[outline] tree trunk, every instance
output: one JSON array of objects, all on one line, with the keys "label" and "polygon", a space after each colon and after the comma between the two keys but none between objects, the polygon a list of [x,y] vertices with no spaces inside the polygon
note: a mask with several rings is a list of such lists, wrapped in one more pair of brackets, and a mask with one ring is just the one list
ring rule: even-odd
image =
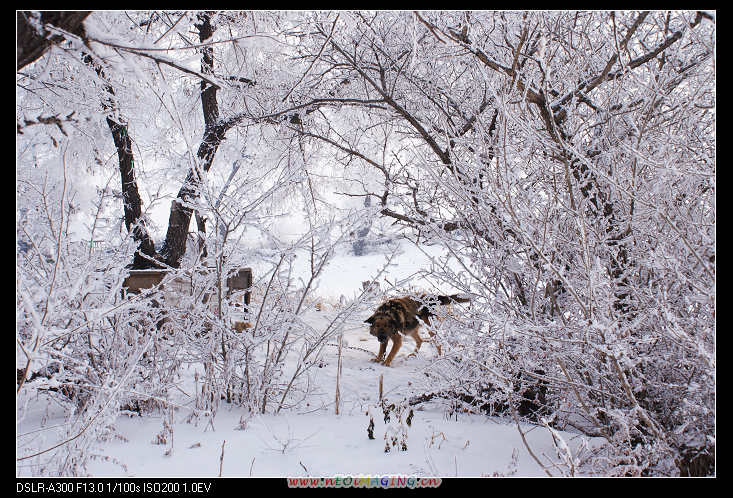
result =
[{"label": "tree trunk", "polygon": [[164,268],[161,264],[154,262],[162,259],[155,249],[154,243],[145,226],[142,216],[142,201],[140,197],[134,170],[134,156],[132,150],[132,143],[127,125],[113,118],[117,112],[114,89],[106,80],[102,67],[94,61],[91,55],[87,54],[83,58],[84,62],[94,68],[98,75],[105,83],[105,90],[109,95],[109,99],[103,99],[102,106],[108,114],[106,120],[114,141],[118,156],[125,223],[128,232],[132,231],[134,240],[138,241],[139,245],[131,265],[133,269]]},{"label": "tree trunk", "polygon": [[155,250],[154,242],[146,229],[142,219],[142,201],[140,197],[134,171],[134,159],[131,148],[131,141],[128,130],[127,125],[119,123],[107,116],[107,122],[112,134],[118,154],[122,188],[122,194],[124,209],[125,224],[128,231],[132,231],[134,239],[139,242],[139,247],[135,254],[132,266],[135,269],[162,268],[164,267],[151,261],[161,259]]},{"label": "tree trunk", "polygon": [[[66,12],[60,11],[40,12],[37,17],[29,11],[16,11],[16,24],[17,34],[16,43],[17,71],[41,57],[53,44],[60,43],[65,39],[62,35],[54,34],[45,28],[44,24],[50,24],[73,34],[84,37],[83,22],[92,11],[76,11]],[[40,33],[34,26],[37,22],[40,26]]]},{"label": "tree trunk", "polygon": [[[203,140],[197,152],[197,166],[190,170],[176,198],[172,203],[167,234],[164,246],[163,253],[167,264],[172,267],[178,268],[185,253],[188,231],[193,210],[191,204],[198,196],[199,185],[202,179],[201,172],[207,172],[210,168],[217,150],[223,140],[228,127],[219,122],[219,110],[216,95],[217,88],[203,81],[201,85],[202,108],[205,122],[205,128]],[[202,44],[213,35],[215,28],[211,23],[211,12],[198,13],[199,22],[195,26],[199,32],[199,39]],[[201,73],[206,74],[213,74],[213,48],[205,45],[202,49]]]}]

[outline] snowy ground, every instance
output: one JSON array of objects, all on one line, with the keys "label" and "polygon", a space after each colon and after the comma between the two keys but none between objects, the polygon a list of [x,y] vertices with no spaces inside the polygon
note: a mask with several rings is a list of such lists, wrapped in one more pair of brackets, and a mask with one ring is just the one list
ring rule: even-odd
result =
[{"label": "snowy ground", "polygon": [[[448,419],[445,402],[437,401],[419,405],[407,433],[407,451],[393,450],[385,454],[385,424],[380,410],[374,409],[374,441],[367,437],[367,408],[378,403],[378,379],[383,373],[385,398],[396,402],[425,391],[421,387],[431,363],[438,359],[433,345],[425,342],[418,357],[406,357],[413,349],[413,341],[408,338],[390,368],[371,362],[378,345],[362,322],[370,311],[366,309],[344,326],[341,389],[342,401],[340,415],[335,414],[334,399],[337,363],[336,341],[330,341],[319,364],[310,370],[313,392],[298,408],[275,415],[247,415],[243,409],[223,403],[212,423],[200,418],[197,424],[187,423],[189,400],[181,393],[180,407],[175,413],[173,453],[165,456],[166,446],[151,443],[162,428],[163,416],[130,417],[122,414],[114,424],[120,437],[108,441],[99,453],[107,458],[94,459],[87,469],[94,476],[137,476],[215,477],[219,474],[222,449],[224,444],[222,476],[482,476],[492,475],[541,476],[547,475],[529,454],[514,423],[506,419],[464,414]],[[342,295],[352,298],[385,258],[380,255],[356,257],[341,255],[328,267],[320,283],[319,294],[332,301]],[[528,443],[536,455],[557,460],[551,434],[545,428],[524,425]],[[408,277],[427,263],[424,255],[408,248],[387,276],[391,282]],[[33,411],[16,426],[18,434],[28,433],[43,424],[48,427],[61,422],[47,409]],[[328,304],[320,311],[310,309],[304,318],[315,328],[324,327],[337,310]],[[581,444],[582,438],[576,434],[560,433],[573,450]],[[16,474],[27,475],[27,470],[19,466]]]}]

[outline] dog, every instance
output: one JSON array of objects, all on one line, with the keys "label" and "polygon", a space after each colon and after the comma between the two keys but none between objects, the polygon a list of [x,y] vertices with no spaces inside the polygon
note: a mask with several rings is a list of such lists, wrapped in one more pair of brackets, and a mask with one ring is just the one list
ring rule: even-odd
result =
[{"label": "dog", "polygon": [[[455,302],[460,303],[470,302],[470,299],[460,297],[456,294],[448,296],[440,295],[434,296],[422,295],[415,298],[407,296],[399,298],[391,298],[379,306],[372,316],[364,321],[370,325],[370,334],[376,337],[380,344],[379,352],[373,361],[389,366],[402,345],[402,335],[413,337],[416,344],[416,350],[410,355],[415,355],[424,341],[419,335],[418,330],[420,326],[418,318],[427,325],[430,325],[430,317],[436,315],[431,309],[436,305],[447,305]],[[384,356],[387,348],[387,343],[391,339],[394,346],[385,360]],[[440,346],[435,343],[438,354],[442,354]],[[435,334],[432,330],[428,329],[431,340]]]}]

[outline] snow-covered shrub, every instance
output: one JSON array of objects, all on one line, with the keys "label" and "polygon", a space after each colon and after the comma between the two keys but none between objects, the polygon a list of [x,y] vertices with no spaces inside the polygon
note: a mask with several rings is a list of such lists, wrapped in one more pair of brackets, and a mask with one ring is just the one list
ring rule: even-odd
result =
[{"label": "snow-covered shrub", "polygon": [[[50,181],[36,171],[20,172],[18,186],[23,209],[17,223],[18,249],[16,253],[16,309],[17,421],[22,423],[29,400],[40,397],[64,409],[69,422],[48,432],[57,436],[37,440],[18,437],[18,458],[32,473],[46,475],[82,475],[97,443],[115,433],[110,425],[121,407],[136,399],[149,400],[164,396],[164,386],[175,367],[161,340],[157,325],[163,317],[162,310],[147,296],[128,300],[122,298],[120,290],[134,247],[133,241],[108,231],[109,238],[98,248],[75,241],[70,227],[74,220],[75,188],[67,180],[75,170],[68,164],[65,150],[50,159],[49,170],[60,173]],[[96,202],[103,203],[110,192],[103,190]],[[95,218],[95,227],[102,229],[102,220]]]},{"label": "snow-covered shrub", "polygon": [[375,428],[374,419],[379,417],[377,412],[381,412],[384,425],[384,431],[383,440],[385,441],[384,452],[389,453],[392,449],[396,448],[402,451],[408,451],[408,430],[412,425],[412,421],[414,416],[414,412],[407,398],[397,402],[391,402],[386,398],[382,398],[378,404],[368,405],[366,410],[366,414],[369,419],[369,423],[367,427],[367,435],[370,440],[375,439],[374,430]]},{"label": "snow-covered shrub", "polygon": [[[700,12],[577,12],[409,14],[387,13],[359,32],[396,60],[410,52],[411,63],[388,72],[378,54],[350,54],[363,40],[342,36],[323,59],[349,67],[362,84],[383,96],[392,116],[400,116],[400,156],[381,169],[386,185],[384,213],[446,249],[449,256],[422,275],[473,297],[467,327],[447,327],[442,339],[454,346],[436,363],[439,373],[433,391],[442,392],[444,387],[519,410],[525,398],[516,393],[533,391],[552,423],[606,439],[586,469],[599,474],[642,475],[714,474],[715,422],[715,16]],[[398,35],[417,26],[423,36],[417,50]],[[380,93],[379,81],[390,81],[391,94]],[[364,154],[361,137],[348,145]]]}]

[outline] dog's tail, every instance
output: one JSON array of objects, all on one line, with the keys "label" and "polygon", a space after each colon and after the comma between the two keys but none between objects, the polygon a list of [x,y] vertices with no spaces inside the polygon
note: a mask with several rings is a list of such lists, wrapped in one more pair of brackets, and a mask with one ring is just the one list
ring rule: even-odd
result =
[{"label": "dog's tail", "polygon": [[458,303],[465,303],[470,302],[470,298],[461,297],[457,294],[448,296],[442,295],[435,296],[441,305],[445,305],[450,304],[455,302]]},{"label": "dog's tail", "polygon": [[446,305],[454,303],[465,303],[470,302],[470,298],[461,297],[457,294],[451,295],[425,295],[420,296],[420,301],[424,304],[418,308],[418,315],[425,323],[429,323],[429,319],[431,316],[435,316],[435,310],[431,307],[439,304],[442,305]]}]

